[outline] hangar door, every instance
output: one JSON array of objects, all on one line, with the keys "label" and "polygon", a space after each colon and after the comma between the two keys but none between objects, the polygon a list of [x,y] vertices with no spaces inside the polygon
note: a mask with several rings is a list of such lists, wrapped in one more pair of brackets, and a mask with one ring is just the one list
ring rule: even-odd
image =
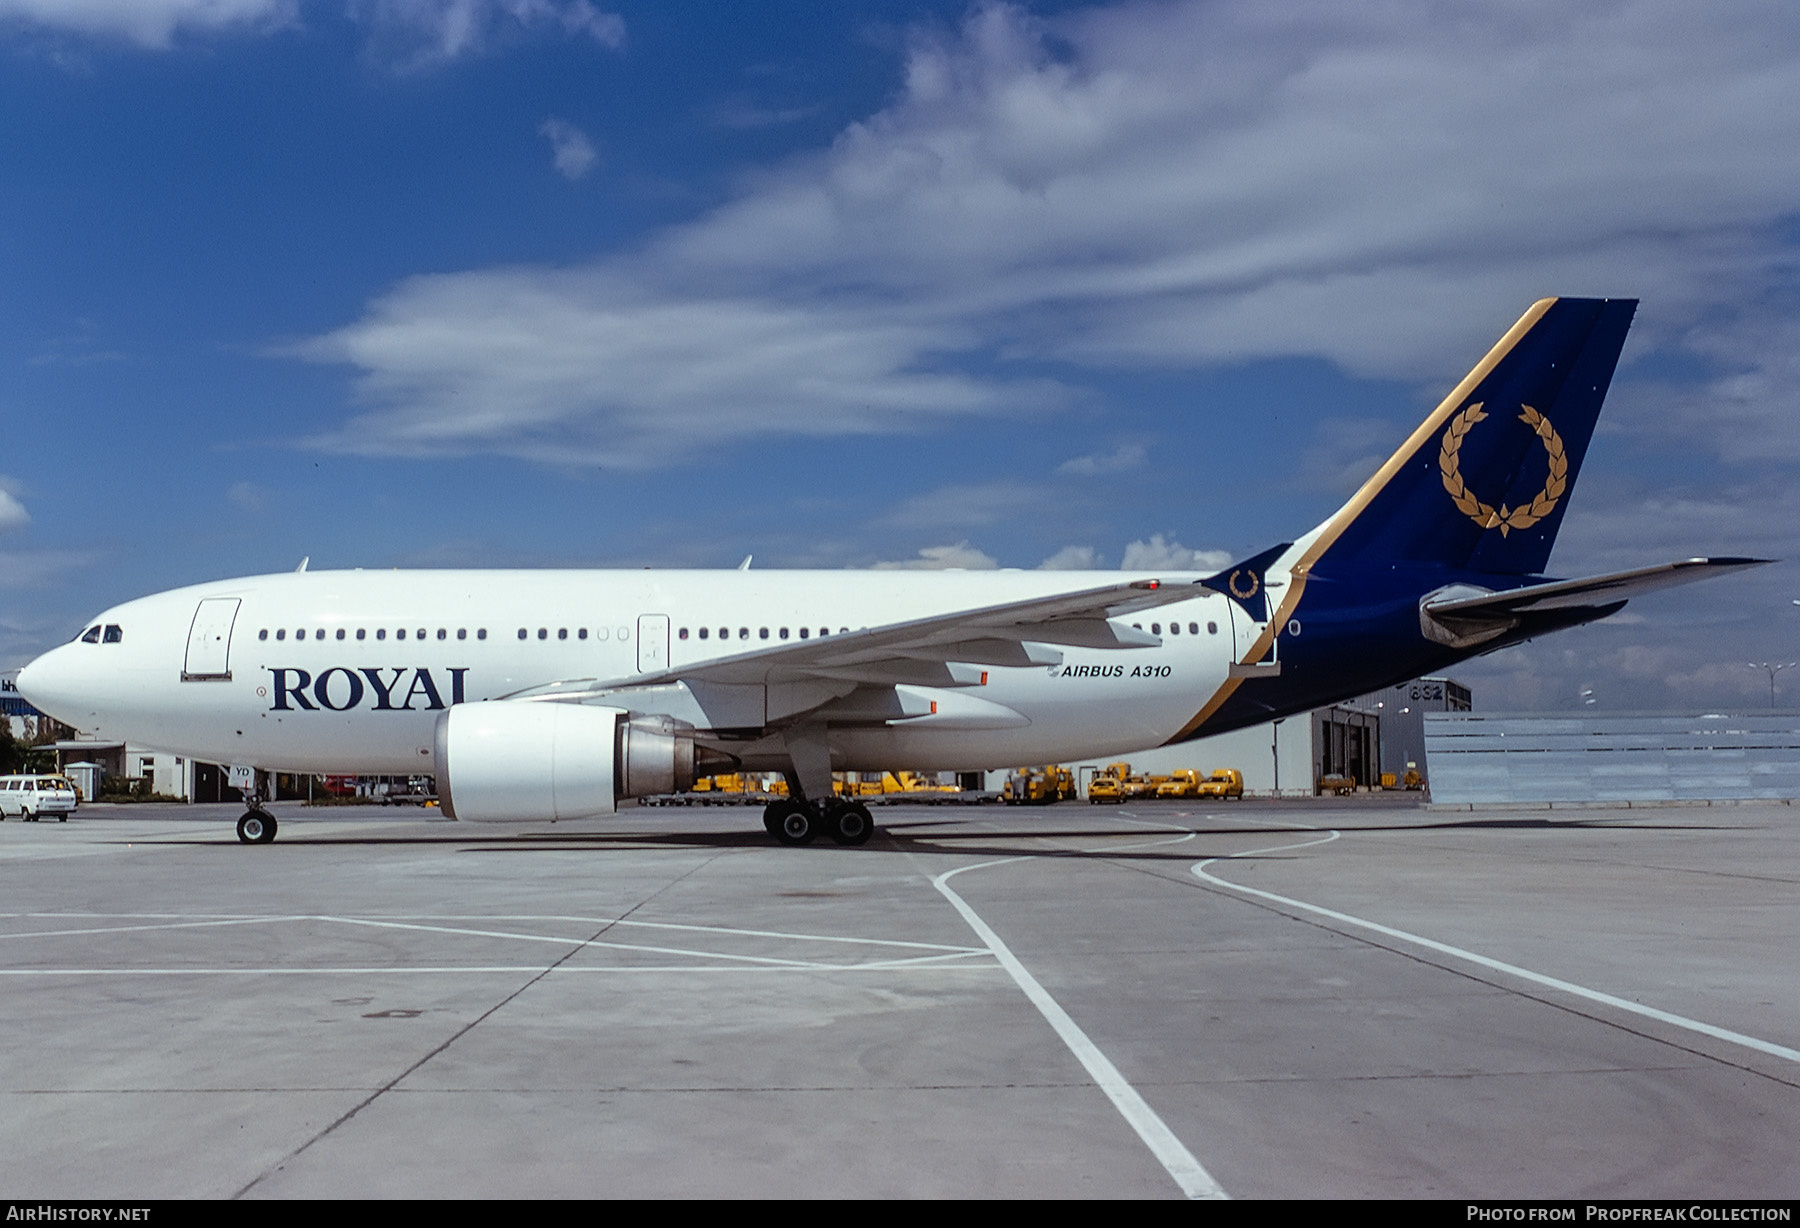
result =
[{"label": "hangar door", "polygon": [[182,681],[217,680],[230,681],[229,652],[232,629],[240,604],[238,598],[214,598],[202,600],[199,604],[192,623],[182,674]]}]

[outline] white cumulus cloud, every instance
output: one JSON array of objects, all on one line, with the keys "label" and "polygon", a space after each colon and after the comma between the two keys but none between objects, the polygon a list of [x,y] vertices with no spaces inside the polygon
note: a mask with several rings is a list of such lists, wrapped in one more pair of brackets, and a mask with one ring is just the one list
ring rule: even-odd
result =
[{"label": "white cumulus cloud", "polygon": [[872,568],[878,570],[990,570],[999,566],[995,558],[963,541],[953,545],[944,545],[922,548],[917,557],[909,560],[876,562]]},{"label": "white cumulus cloud", "polygon": [[8,487],[8,481],[0,477],[0,532],[20,529],[30,523],[31,518],[23,504]]},{"label": "white cumulus cloud", "polygon": [[571,181],[578,180],[587,174],[597,159],[597,152],[590,138],[578,127],[563,119],[552,117],[544,122],[539,132],[551,143],[553,163],[558,172]]},{"label": "white cumulus cloud", "polygon": [[[1006,5],[980,5],[958,30],[914,39],[899,96],[824,148],[758,176],[739,198],[628,253],[569,268],[474,270],[400,284],[306,352],[356,370],[369,410],[323,443],[375,452],[629,453],[643,464],[677,456],[700,428],[716,437],[797,431],[906,429],[922,417],[1041,408],[1055,388],[1009,377],[1010,361],[1051,359],[1079,371],[1313,355],[1362,375],[1438,381],[1458,375],[1529,302],[1551,293],[1643,296],[1636,346],[1678,343],[1701,322],[1796,298],[1790,221],[1800,210],[1791,152],[1800,145],[1800,27],[1781,5],[1754,0],[1700,6],[1672,0],[1446,6],[1418,0],[1355,7],[1324,1],[1179,0],[1085,9],[1043,20]],[[467,0],[434,12],[511,12]]]},{"label": "white cumulus cloud", "polygon": [[259,30],[278,27],[295,20],[296,0],[0,0],[0,28],[12,24],[81,35],[123,39],[146,48],[160,49],[170,47],[177,33],[206,33],[237,29]]},{"label": "white cumulus cloud", "polygon": [[1120,569],[1130,571],[1165,570],[1216,572],[1234,561],[1228,552],[1216,550],[1192,550],[1171,539],[1167,540],[1160,534],[1155,534],[1147,541],[1133,541],[1125,547]]},{"label": "white cumulus cloud", "polygon": [[1143,464],[1146,458],[1146,448],[1137,444],[1123,444],[1109,454],[1077,456],[1066,461],[1057,468],[1057,473],[1075,476],[1095,476],[1115,474],[1135,468]]},{"label": "white cumulus cloud", "polygon": [[422,67],[481,53],[499,41],[522,34],[559,31],[616,50],[624,45],[626,30],[622,16],[600,10],[588,0],[352,0],[351,13],[373,31],[377,48],[407,66]]}]

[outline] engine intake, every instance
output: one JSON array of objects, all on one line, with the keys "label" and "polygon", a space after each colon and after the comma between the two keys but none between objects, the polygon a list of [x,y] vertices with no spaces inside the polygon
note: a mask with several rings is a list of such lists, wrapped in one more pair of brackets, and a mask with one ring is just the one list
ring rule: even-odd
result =
[{"label": "engine intake", "polygon": [[620,798],[678,791],[693,785],[696,756],[693,727],[664,716],[633,715],[624,709],[555,702],[492,701],[453,705],[438,718],[435,739],[436,774],[442,810],[453,818],[468,821],[553,821],[613,814]]}]

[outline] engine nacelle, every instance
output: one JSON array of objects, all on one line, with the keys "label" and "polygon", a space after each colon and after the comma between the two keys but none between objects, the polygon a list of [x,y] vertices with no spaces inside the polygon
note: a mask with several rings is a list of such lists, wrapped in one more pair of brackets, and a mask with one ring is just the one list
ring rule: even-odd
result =
[{"label": "engine nacelle", "polygon": [[438,720],[435,741],[437,785],[443,811],[454,818],[471,821],[550,821],[611,815],[619,798],[681,790],[694,783],[695,748],[692,728],[664,716],[633,716],[624,709],[555,702],[495,701],[452,705]]}]

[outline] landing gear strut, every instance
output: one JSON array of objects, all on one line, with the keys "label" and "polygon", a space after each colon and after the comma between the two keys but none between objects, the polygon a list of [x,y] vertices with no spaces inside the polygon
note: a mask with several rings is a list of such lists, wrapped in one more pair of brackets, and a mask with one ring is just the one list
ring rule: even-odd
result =
[{"label": "landing gear strut", "polygon": [[267,844],[275,839],[278,826],[275,817],[264,808],[261,786],[264,775],[260,770],[253,775],[251,787],[244,790],[243,796],[248,808],[237,824],[237,833],[240,841],[247,844],[254,843]]}]

